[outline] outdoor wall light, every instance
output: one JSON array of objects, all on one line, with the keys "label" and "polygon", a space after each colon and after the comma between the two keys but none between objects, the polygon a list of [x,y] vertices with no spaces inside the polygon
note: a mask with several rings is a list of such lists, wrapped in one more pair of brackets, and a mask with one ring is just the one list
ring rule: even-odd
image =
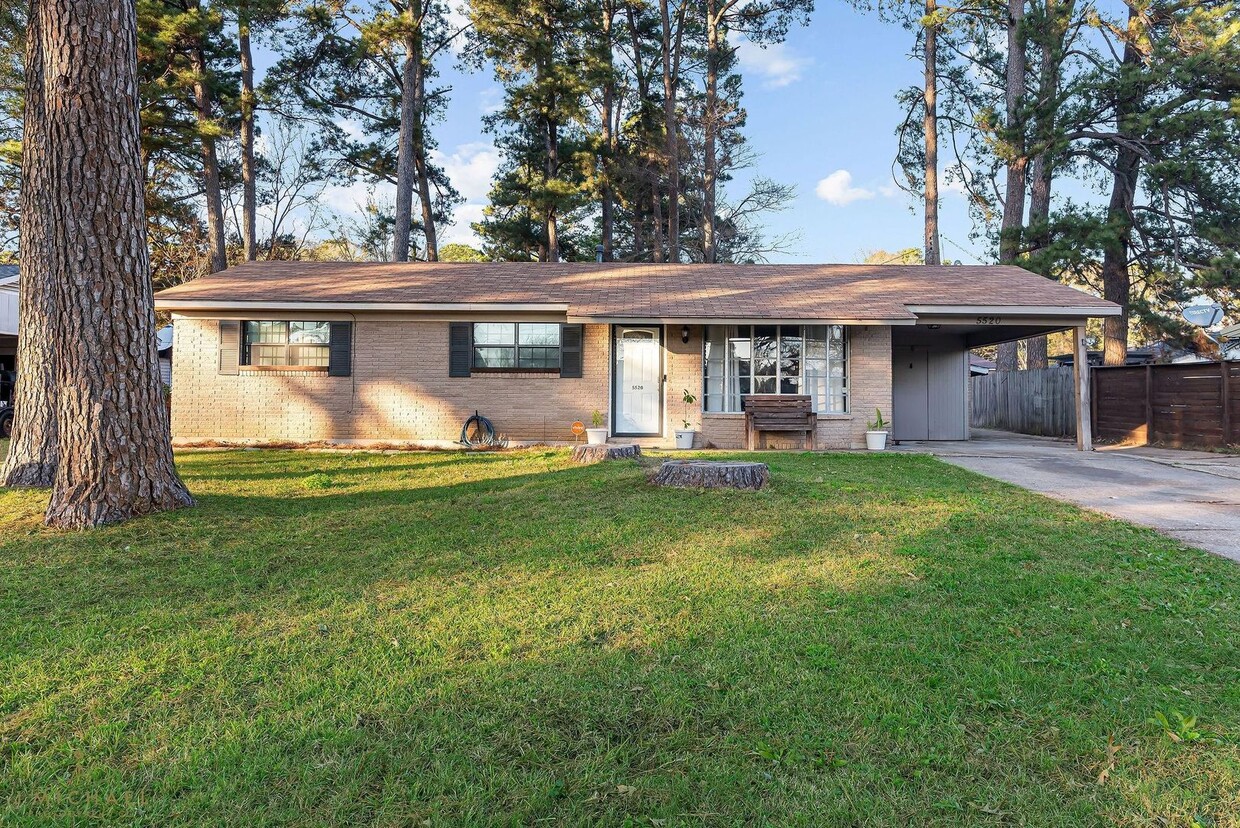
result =
[{"label": "outdoor wall light", "polygon": [[928,329],[933,330],[937,330],[941,328],[941,324],[930,324],[929,326],[928,324]]},{"label": "outdoor wall light", "polygon": [[688,343],[690,336],[690,330],[688,325],[683,325],[681,331],[682,343]]}]

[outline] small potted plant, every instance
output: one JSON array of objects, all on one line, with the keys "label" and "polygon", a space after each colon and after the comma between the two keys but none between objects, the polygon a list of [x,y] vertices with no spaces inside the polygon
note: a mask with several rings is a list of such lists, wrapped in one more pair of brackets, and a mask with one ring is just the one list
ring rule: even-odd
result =
[{"label": "small potted plant", "polygon": [[696,431],[692,429],[692,425],[689,419],[691,406],[696,402],[697,398],[688,389],[684,389],[682,400],[685,406],[684,416],[682,420],[683,428],[675,430],[675,445],[677,449],[693,449]]},{"label": "small potted plant", "polygon": [[884,420],[881,410],[876,409],[876,416],[874,420],[870,422],[866,434],[866,439],[867,449],[875,451],[880,451],[885,449],[888,437],[888,430],[890,426],[890,422]]},{"label": "small potted plant", "polygon": [[591,420],[592,427],[586,429],[587,441],[587,445],[602,445],[606,444],[608,436],[608,430],[604,426],[604,415],[597,409],[593,411]]}]

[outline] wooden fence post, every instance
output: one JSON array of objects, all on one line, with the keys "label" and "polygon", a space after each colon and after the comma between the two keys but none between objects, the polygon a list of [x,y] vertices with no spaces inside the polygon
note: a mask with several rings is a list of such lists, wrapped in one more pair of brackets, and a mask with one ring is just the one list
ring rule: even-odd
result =
[{"label": "wooden fence post", "polygon": [[1080,451],[1093,451],[1090,382],[1090,368],[1088,360],[1088,345],[1085,325],[1074,328],[1074,356],[1073,363],[1076,394],[1077,446]]},{"label": "wooden fence post", "polygon": [[1090,401],[1090,412],[1091,434],[1098,434],[1098,374],[1094,371],[1090,371],[1090,388],[1091,392]]},{"label": "wooden fence post", "polygon": [[1144,445],[1150,445],[1153,441],[1153,427],[1154,421],[1153,398],[1153,389],[1155,378],[1152,364],[1146,364],[1145,369],[1145,440]]},{"label": "wooden fence post", "polygon": [[1222,430],[1223,446],[1232,445],[1231,399],[1230,382],[1230,365],[1225,359],[1219,362],[1221,373],[1221,406]]}]

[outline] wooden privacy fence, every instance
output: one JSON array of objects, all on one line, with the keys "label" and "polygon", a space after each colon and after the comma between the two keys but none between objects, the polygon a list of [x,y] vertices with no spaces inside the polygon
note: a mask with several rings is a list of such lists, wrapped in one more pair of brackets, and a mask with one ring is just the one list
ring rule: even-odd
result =
[{"label": "wooden privacy fence", "polygon": [[1062,437],[1076,435],[1074,372],[1069,368],[1055,366],[1047,368],[1017,371],[996,371],[971,378],[971,422],[974,427],[996,429],[1036,435]]},{"label": "wooden privacy fence", "polygon": [[1240,362],[1172,364],[1096,368],[1091,372],[1093,430],[1096,437],[1109,442],[1136,444],[1156,443],[1173,447],[1216,448],[1240,443]]}]

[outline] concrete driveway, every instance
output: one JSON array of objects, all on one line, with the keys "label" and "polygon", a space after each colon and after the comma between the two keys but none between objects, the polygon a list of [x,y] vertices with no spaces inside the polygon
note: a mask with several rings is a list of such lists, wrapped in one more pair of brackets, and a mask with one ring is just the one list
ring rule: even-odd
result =
[{"label": "concrete driveway", "polygon": [[1076,451],[1073,442],[976,429],[970,442],[904,442],[895,450],[928,452],[946,462],[1090,509],[1156,529],[1187,544],[1240,561],[1240,456],[1153,448],[1104,448],[1086,453]]}]

